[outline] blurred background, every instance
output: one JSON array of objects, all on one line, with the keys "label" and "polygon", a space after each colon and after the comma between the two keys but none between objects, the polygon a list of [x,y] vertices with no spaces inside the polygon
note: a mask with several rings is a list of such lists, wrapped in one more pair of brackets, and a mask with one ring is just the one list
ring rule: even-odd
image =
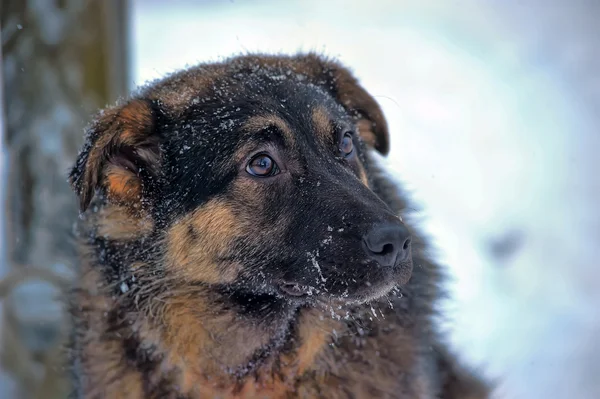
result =
[{"label": "blurred background", "polygon": [[600,398],[600,189],[600,23],[600,2],[593,0],[384,0],[304,1],[248,0],[163,1],[153,0],[4,0],[0,3],[2,128],[0,154],[0,360],[0,398],[65,398],[69,388],[60,348],[70,328],[59,295],[68,285],[77,260],[70,233],[78,211],[66,178],[92,113],[144,83],[188,65],[252,51],[289,53],[311,50],[334,56],[350,67],[385,110],[392,133],[392,152],[384,162],[403,185],[413,192],[418,206],[415,211],[450,276],[448,299],[441,304],[440,325],[448,331],[452,344],[469,362],[497,382],[496,398]]}]

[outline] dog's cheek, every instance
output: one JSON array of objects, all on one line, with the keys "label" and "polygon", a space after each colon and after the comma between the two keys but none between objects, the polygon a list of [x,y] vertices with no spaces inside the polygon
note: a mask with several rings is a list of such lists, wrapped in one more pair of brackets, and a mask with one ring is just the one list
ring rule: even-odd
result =
[{"label": "dog's cheek", "polygon": [[269,235],[277,235],[278,230],[280,232],[282,227],[286,225],[284,216],[287,206],[281,199],[288,195],[284,184],[271,184],[249,179],[241,179],[235,183],[229,195],[229,196],[237,214],[240,219],[244,220],[249,229],[245,233],[262,236]]},{"label": "dog's cheek", "polygon": [[235,264],[225,263],[221,260],[229,257],[229,251],[240,232],[247,228],[246,221],[242,219],[234,212],[233,205],[221,199],[213,199],[182,218],[169,229],[166,239],[166,245],[165,266],[168,272],[188,281],[199,282],[211,284],[223,284],[236,280],[242,266]]}]

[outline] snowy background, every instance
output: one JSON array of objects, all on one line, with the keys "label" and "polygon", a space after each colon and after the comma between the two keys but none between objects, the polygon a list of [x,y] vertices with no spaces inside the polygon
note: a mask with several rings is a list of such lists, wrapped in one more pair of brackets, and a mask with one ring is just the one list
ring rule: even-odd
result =
[{"label": "snowy background", "polygon": [[600,212],[596,205],[600,198],[598,112],[600,89],[599,62],[600,4],[589,1],[339,1],[203,1],[151,2],[140,0],[134,2],[134,53],[136,85],[182,67],[202,61],[217,60],[234,53],[253,51],[292,53],[298,50],[316,50],[336,57],[353,68],[365,87],[375,96],[384,109],[392,130],[392,151],[386,163],[418,199],[426,231],[434,237],[440,260],[449,265],[453,298],[445,304],[454,345],[489,376],[500,379],[498,398],[600,398],[600,274],[596,260],[600,254]]},{"label": "snowy background", "polygon": [[[449,266],[451,297],[443,306],[453,345],[475,366],[499,381],[498,398],[600,399],[600,270],[597,260],[600,256],[600,159],[600,74],[600,0],[437,0],[305,0],[301,1],[251,0],[174,1],[132,0],[133,87],[177,69],[203,61],[218,60],[236,53],[252,51],[293,53],[299,50],[315,50],[336,57],[349,66],[383,107],[392,131],[392,152],[385,161],[396,177],[415,194],[424,228],[433,238],[440,261]],[[5,165],[0,147],[0,178],[5,179]],[[0,269],[4,265],[2,232],[0,228]]]}]

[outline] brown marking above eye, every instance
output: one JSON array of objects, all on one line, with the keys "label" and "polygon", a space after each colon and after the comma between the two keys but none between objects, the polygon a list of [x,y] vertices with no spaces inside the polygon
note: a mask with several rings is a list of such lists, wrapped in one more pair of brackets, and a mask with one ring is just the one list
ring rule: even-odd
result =
[{"label": "brown marking above eye", "polygon": [[285,121],[280,117],[276,115],[261,115],[249,118],[243,126],[244,130],[250,133],[258,133],[274,127],[280,132],[286,145],[292,147],[295,142],[295,138],[293,132]]},{"label": "brown marking above eye", "polygon": [[316,137],[319,142],[324,146],[329,147],[334,144],[334,138],[331,120],[326,109],[322,106],[318,106],[312,110],[312,122]]}]

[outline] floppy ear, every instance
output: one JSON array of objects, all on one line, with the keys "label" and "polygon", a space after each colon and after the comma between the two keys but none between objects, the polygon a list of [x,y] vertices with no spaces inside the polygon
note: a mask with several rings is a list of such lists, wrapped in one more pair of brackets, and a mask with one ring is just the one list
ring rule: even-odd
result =
[{"label": "floppy ear", "polygon": [[389,134],[387,122],[379,105],[376,101],[358,82],[348,69],[333,61],[325,60],[314,54],[307,55],[308,63],[317,61],[322,69],[319,75],[323,78],[326,88],[351,115],[356,118],[359,131],[361,137],[366,144],[375,149],[383,155],[387,155],[389,151]]},{"label": "floppy ear", "polygon": [[158,174],[160,159],[159,138],[156,132],[156,116],[150,101],[136,99],[101,113],[99,117],[87,130],[86,141],[69,176],[70,183],[80,198],[80,209],[83,213],[88,207],[97,189],[107,196],[109,202],[124,205],[132,210],[141,210],[142,202],[149,185]]}]

